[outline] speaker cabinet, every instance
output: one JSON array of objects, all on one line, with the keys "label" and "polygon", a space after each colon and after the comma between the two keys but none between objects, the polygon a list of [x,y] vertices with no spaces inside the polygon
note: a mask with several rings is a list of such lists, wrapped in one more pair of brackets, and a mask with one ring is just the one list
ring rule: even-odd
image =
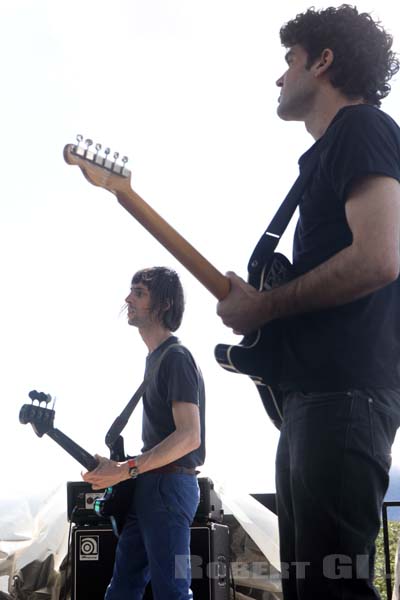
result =
[{"label": "speaker cabinet", "polygon": [[117,539],[111,528],[101,527],[91,527],[79,526],[72,529],[71,559],[72,561],[72,579],[71,600],[104,600],[104,595],[112,575],[115,552]]},{"label": "speaker cabinet", "polygon": [[191,586],[194,600],[229,600],[229,567],[230,563],[229,554],[229,528],[225,525],[214,523],[209,523],[208,525],[191,528],[191,558],[192,580]]},{"label": "speaker cabinet", "polygon": [[[115,552],[117,540],[111,528],[105,527],[97,527],[79,526],[73,528],[72,533],[71,555],[72,565],[72,581],[71,600],[104,600],[104,595],[112,575]],[[191,588],[193,592],[194,600],[229,600],[229,530],[227,526],[221,524],[211,523],[203,526],[191,528],[191,551],[192,581]],[[150,584],[145,593],[144,600],[153,600]]]}]

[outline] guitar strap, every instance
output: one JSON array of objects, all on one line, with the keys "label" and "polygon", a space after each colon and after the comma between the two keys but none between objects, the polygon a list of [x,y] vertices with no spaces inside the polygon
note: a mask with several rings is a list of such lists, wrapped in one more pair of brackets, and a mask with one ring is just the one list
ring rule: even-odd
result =
[{"label": "guitar strap", "polygon": [[263,269],[264,265],[268,263],[274,252],[296,209],[313,173],[317,166],[321,153],[320,144],[319,144],[304,168],[300,173],[298,177],[277,211],[269,225],[257,244],[250,258],[248,265],[248,273],[255,275]]},{"label": "guitar strap", "polygon": [[174,347],[182,345],[179,343],[174,343],[169,345],[162,353],[151,371],[147,374],[146,374],[144,379],[126,406],[118,417],[114,421],[106,435],[105,440],[107,447],[111,449],[127,423],[131,415],[139,402],[151,380],[155,378],[161,365],[163,359],[169,350]]}]

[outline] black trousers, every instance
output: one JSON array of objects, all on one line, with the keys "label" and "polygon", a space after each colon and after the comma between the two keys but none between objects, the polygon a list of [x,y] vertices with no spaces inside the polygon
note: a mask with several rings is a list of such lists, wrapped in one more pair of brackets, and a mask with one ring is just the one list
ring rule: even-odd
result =
[{"label": "black trousers", "polygon": [[374,571],[375,540],[380,528],[381,506],[388,484],[391,459],[391,448],[400,419],[400,390],[351,390],[344,392],[314,393],[289,392],[284,399],[284,420],[277,452],[276,480],[282,571],[282,583],[285,600],[343,600],[374,599],[380,598],[372,583]]}]

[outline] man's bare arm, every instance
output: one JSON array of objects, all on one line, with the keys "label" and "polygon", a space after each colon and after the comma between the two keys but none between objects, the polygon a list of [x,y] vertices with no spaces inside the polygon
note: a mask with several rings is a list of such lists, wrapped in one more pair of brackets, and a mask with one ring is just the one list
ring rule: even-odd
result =
[{"label": "man's bare arm", "polygon": [[[175,431],[153,448],[138,457],[137,461],[139,474],[171,463],[199,447],[201,442],[199,406],[188,402],[173,402],[172,409],[175,426]],[[118,462],[96,455],[99,463],[95,470],[82,474],[83,479],[92,484],[93,489],[100,489],[112,486],[124,480],[129,478],[129,467],[127,461]]]},{"label": "man's bare arm", "polygon": [[139,463],[139,471],[141,472],[150,470],[170,463],[178,459],[199,447],[201,442],[199,406],[188,402],[173,402],[172,407],[172,411],[176,430],[153,448],[140,456]]},{"label": "man's bare arm", "polygon": [[241,333],[248,333],[271,320],[344,304],[353,301],[374,291],[397,279],[399,272],[400,221],[400,183],[393,178],[378,176],[371,176],[364,179],[353,188],[346,204],[346,217],[353,236],[352,244],[309,272],[282,286],[266,292],[258,292],[234,274],[229,274],[231,281],[231,291],[227,298],[218,304],[217,311],[226,325]]}]

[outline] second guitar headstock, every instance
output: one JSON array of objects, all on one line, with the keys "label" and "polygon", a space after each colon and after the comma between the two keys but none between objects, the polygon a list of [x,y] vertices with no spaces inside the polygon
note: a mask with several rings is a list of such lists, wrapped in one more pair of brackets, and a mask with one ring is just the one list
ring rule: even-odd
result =
[{"label": "second guitar headstock", "polygon": [[86,179],[94,185],[102,187],[114,193],[121,192],[130,187],[130,179],[131,173],[126,166],[128,159],[126,156],[120,157],[118,152],[111,153],[111,149],[107,147],[103,149],[101,144],[98,143],[94,145],[92,139],[87,139],[83,142],[83,136],[77,135],[77,144],[67,144],[64,149],[64,159],[69,164],[79,166]]}]

